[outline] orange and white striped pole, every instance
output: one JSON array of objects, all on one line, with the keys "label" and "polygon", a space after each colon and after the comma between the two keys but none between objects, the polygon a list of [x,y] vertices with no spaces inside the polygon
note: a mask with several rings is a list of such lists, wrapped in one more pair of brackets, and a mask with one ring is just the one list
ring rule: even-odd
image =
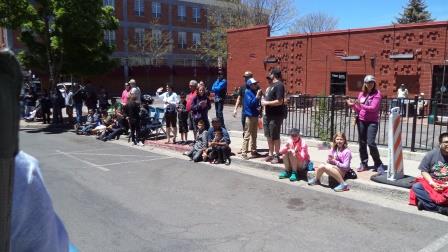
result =
[{"label": "orange and white striped pole", "polygon": [[395,181],[404,177],[404,173],[402,145],[402,138],[401,123],[400,108],[396,107],[391,109],[391,112],[389,116],[389,130],[388,134],[389,164],[387,174],[387,180]]}]

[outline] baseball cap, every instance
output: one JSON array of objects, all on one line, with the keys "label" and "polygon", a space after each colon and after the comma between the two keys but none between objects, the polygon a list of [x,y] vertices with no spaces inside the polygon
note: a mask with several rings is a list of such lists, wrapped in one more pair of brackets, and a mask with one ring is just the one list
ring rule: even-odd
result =
[{"label": "baseball cap", "polygon": [[255,84],[259,82],[257,81],[253,78],[249,78],[251,79],[248,79],[246,83],[249,85]]}]

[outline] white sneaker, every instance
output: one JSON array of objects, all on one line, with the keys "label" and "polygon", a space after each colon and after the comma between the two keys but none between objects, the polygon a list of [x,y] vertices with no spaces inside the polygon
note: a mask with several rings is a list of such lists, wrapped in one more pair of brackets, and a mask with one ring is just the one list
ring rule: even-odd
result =
[{"label": "white sneaker", "polygon": [[144,144],[140,141],[136,144],[139,146],[144,146]]}]

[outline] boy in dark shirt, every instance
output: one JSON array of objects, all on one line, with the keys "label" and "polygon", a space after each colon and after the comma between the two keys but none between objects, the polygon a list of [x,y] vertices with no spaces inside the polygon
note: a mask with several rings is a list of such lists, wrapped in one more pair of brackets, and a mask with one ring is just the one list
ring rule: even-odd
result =
[{"label": "boy in dark shirt", "polygon": [[177,107],[178,115],[179,132],[181,136],[181,144],[186,144],[187,142],[188,128],[188,113],[186,107],[186,97],[185,93],[181,93],[180,96],[180,100]]},{"label": "boy in dark shirt", "polygon": [[231,150],[227,142],[223,137],[223,133],[221,129],[218,129],[214,131],[214,138],[210,143],[209,141],[209,146],[206,151],[205,153],[207,156],[206,158],[211,162],[209,163],[219,164],[224,163],[229,166],[231,162],[230,157]]}]

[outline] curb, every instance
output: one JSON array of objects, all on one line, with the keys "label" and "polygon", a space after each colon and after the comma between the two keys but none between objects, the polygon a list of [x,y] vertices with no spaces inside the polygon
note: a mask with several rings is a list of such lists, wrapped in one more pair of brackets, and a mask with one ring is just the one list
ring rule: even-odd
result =
[{"label": "curb", "polygon": [[[404,201],[406,202],[409,197],[409,189],[373,182],[374,181],[359,179],[351,179],[346,181],[350,186],[351,189],[373,194],[389,199]],[[283,165],[281,164],[274,165],[263,161],[255,160],[244,160],[237,155],[232,157],[232,163],[237,165],[271,172],[279,172],[283,171]],[[185,147],[180,149],[180,146],[163,144],[153,141],[145,141],[145,146],[158,148],[177,153],[181,154],[185,151]],[[324,174],[321,179],[322,184],[328,186],[328,175]],[[314,176],[314,173],[311,173],[311,176]]]}]

